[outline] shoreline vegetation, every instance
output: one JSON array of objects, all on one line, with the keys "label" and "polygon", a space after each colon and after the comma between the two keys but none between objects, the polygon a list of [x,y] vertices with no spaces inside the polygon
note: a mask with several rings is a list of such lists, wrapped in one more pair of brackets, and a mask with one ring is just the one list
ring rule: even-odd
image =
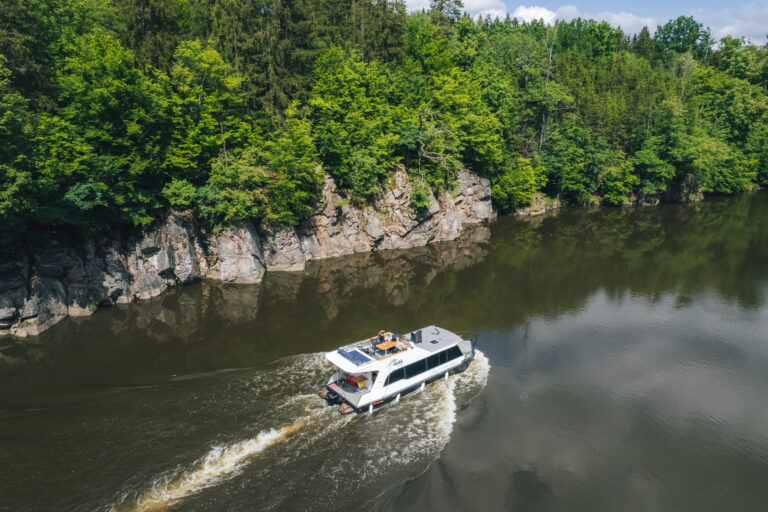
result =
[{"label": "shoreline vegetation", "polygon": [[374,203],[389,187],[397,168],[406,168],[412,187],[409,206],[416,215],[426,212],[439,194],[456,189],[458,173],[464,169],[490,181],[494,206],[501,214],[529,208],[534,197],[556,198],[563,205],[626,205],[688,200],[706,194],[732,194],[763,186],[768,180],[768,50],[730,36],[715,42],[708,30],[691,17],[678,17],[650,32],[626,34],[604,22],[580,19],[548,25],[542,22],[468,17],[457,0],[432,0],[429,10],[407,14],[404,2],[363,0],[232,1],[206,0],[8,0],[0,10],[0,224],[8,231],[69,230],[92,235],[123,227],[146,228],[172,210],[185,212],[213,231],[245,219],[270,230],[302,225],[315,209],[327,174],[334,180],[344,203],[360,207]]}]

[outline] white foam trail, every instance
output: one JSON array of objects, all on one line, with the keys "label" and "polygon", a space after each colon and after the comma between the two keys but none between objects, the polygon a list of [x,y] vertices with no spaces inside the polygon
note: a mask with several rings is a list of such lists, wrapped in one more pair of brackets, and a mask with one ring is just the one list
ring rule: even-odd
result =
[{"label": "white foam trail", "polygon": [[459,376],[461,377],[457,382],[459,388],[460,394],[469,394],[468,399],[474,398],[486,386],[491,367],[489,360],[485,354],[481,350],[476,350],[475,358],[468,369]]},{"label": "white foam trail", "polygon": [[184,498],[202,489],[215,484],[237,473],[250,458],[257,456],[267,448],[286,439],[290,435],[304,426],[308,420],[302,418],[291,424],[278,429],[272,429],[261,432],[254,438],[226,446],[215,447],[205,456],[196,469],[184,473],[173,479],[166,479],[157,483],[137,500],[135,505],[131,510],[139,512],[161,511],[180,501]]},{"label": "white foam trail", "polygon": [[[324,472],[330,475],[338,473],[342,478],[331,480],[336,485],[348,481],[344,472],[353,464],[355,468],[355,486],[361,486],[363,481],[375,481],[393,463],[406,466],[437,456],[450,439],[460,404],[466,404],[485,387],[490,370],[488,358],[477,349],[475,359],[464,372],[432,383],[424,391],[407,396],[398,404],[389,404],[373,415],[360,415],[338,416],[334,409],[324,407],[314,394],[298,394],[290,398],[277,409],[303,409],[304,416],[293,423],[280,428],[263,431],[253,438],[229,445],[215,447],[191,469],[158,480],[129,507],[119,506],[112,509],[145,512],[165,510],[200,490],[217,484],[240,473],[250,460],[303,428],[312,417],[313,429],[297,437],[296,453],[291,453],[290,458],[300,458],[317,438],[318,432],[330,428],[342,431],[347,424],[362,422],[367,430],[378,434],[355,448],[354,460],[343,459],[330,461]],[[314,372],[327,370],[318,355],[313,354],[291,360],[289,365]],[[301,376],[302,371],[287,372],[287,374]]]},{"label": "white foam trail", "polygon": [[[390,441],[381,443],[371,443],[364,446],[361,452],[365,455],[360,462],[367,461],[367,472],[370,479],[374,479],[384,470],[394,463],[405,467],[424,460],[425,456],[429,458],[437,457],[440,452],[449,442],[457,416],[459,405],[468,402],[485,387],[491,366],[486,356],[478,350],[475,359],[464,372],[450,376],[447,380],[441,379],[429,385],[425,390],[406,397],[398,404],[385,405],[379,418],[374,416],[373,421],[383,424],[370,429],[383,433],[390,432]],[[393,408],[391,415],[387,415],[389,406]]]}]

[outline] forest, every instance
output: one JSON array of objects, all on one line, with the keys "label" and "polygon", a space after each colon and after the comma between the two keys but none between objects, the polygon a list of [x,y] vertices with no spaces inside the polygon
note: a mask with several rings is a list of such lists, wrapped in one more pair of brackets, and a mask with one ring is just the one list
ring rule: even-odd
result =
[{"label": "forest", "polygon": [[453,189],[459,169],[466,168],[491,180],[494,204],[503,213],[527,206],[537,193],[569,205],[618,205],[680,200],[693,193],[732,194],[768,184],[768,50],[732,36],[715,41],[708,28],[684,15],[654,29],[628,35],[604,22],[580,19],[548,25],[542,22],[468,17],[459,0],[433,0],[429,10],[409,13],[401,0],[4,0],[0,5],[0,230],[70,228],[93,233],[121,226],[145,227],[171,210],[187,212],[211,228],[246,218],[274,227],[297,225],[311,212],[326,173],[332,177],[351,203],[363,204],[376,198],[397,166],[404,165],[413,181],[412,209],[425,210],[432,194]]}]

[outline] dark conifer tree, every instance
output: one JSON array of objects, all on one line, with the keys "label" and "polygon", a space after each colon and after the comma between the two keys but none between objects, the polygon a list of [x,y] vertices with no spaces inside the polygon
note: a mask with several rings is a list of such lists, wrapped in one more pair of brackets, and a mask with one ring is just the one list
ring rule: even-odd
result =
[{"label": "dark conifer tree", "polygon": [[430,0],[430,10],[440,18],[441,17],[450,21],[455,22],[461,16],[463,7],[464,7],[462,0]]},{"label": "dark conifer tree", "polygon": [[122,39],[125,46],[133,51],[137,65],[142,69],[146,69],[147,65],[151,65],[166,72],[170,71],[172,64],[173,54],[180,40],[188,36],[190,23],[190,14],[188,2],[180,0],[118,0],[116,4],[124,20],[125,26]]},{"label": "dark conifer tree", "polygon": [[633,36],[632,45],[631,44],[632,49],[636,54],[649,60],[653,60],[654,54],[654,45],[649,31],[647,26],[644,26],[637,35]]}]

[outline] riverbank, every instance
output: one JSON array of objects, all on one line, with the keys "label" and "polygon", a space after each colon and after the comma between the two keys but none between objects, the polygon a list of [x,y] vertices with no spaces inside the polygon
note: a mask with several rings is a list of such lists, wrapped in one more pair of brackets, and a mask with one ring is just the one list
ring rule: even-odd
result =
[{"label": "riverbank", "polygon": [[[211,280],[170,289],[154,298],[105,308],[92,317],[68,318],[39,337],[0,340],[0,350],[16,362],[0,362],[0,462],[10,476],[0,480],[0,495],[7,510],[126,510],[153,491],[193,473],[233,447],[252,446],[252,438],[308,416],[308,429],[248,459],[220,481],[183,498],[177,510],[279,511],[312,509],[467,510],[482,496],[484,509],[568,509],[574,502],[589,510],[644,503],[653,509],[739,510],[760,510],[768,495],[760,477],[768,472],[768,421],[761,406],[768,391],[768,351],[760,332],[768,331],[768,192],[643,208],[567,208],[529,220],[504,215],[487,226],[465,227],[459,239],[402,251],[378,251],[310,261],[302,272],[266,272],[261,284],[231,286]],[[342,418],[315,397],[333,369],[323,363],[322,353],[385,328],[402,333],[429,322],[475,336],[491,367],[486,388],[470,401],[463,399],[463,377],[435,383],[372,415]],[[371,443],[371,431],[389,437]],[[471,490],[454,484],[471,481]]]},{"label": "riverbank", "polygon": [[[371,205],[359,208],[339,194],[332,178],[326,176],[315,210],[301,226],[280,230],[268,230],[249,222],[239,222],[215,231],[206,230],[187,213],[175,212],[142,233],[113,232],[97,238],[75,240],[68,234],[55,232],[16,234],[0,233],[0,337],[25,337],[39,335],[65,318],[88,316],[100,308],[155,297],[170,288],[206,280],[227,284],[256,284],[262,281],[266,272],[300,272],[311,261],[374,251],[416,248],[431,243],[458,239],[467,226],[485,224],[496,216],[492,203],[490,181],[464,170],[457,175],[457,187],[433,198],[426,211],[418,213],[411,208],[412,187],[406,169],[400,166],[390,178],[386,191]],[[514,212],[515,217],[536,217],[561,206],[558,200],[536,195],[529,206]],[[666,198],[667,202],[684,203],[703,199],[702,194],[681,193]]]},{"label": "riverbank", "polygon": [[260,283],[266,271],[301,271],[309,261],[364,252],[419,247],[434,242],[454,240],[459,237],[464,226],[483,223],[493,218],[490,182],[466,171],[459,172],[457,189],[443,192],[434,198],[425,212],[415,214],[410,207],[411,184],[406,170],[401,166],[391,177],[388,189],[373,205],[362,208],[351,204],[338,193],[332,178],[326,177],[317,208],[302,226],[276,231],[263,230],[250,222],[240,222],[215,232],[206,231],[188,215],[174,213],[141,235],[116,233],[83,241],[74,240],[62,233],[0,235],[0,335],[23,337],[39,334],[68,316],[88,316],[98,308],[157,296],[169,288],[208,279],[225,283]]}]

